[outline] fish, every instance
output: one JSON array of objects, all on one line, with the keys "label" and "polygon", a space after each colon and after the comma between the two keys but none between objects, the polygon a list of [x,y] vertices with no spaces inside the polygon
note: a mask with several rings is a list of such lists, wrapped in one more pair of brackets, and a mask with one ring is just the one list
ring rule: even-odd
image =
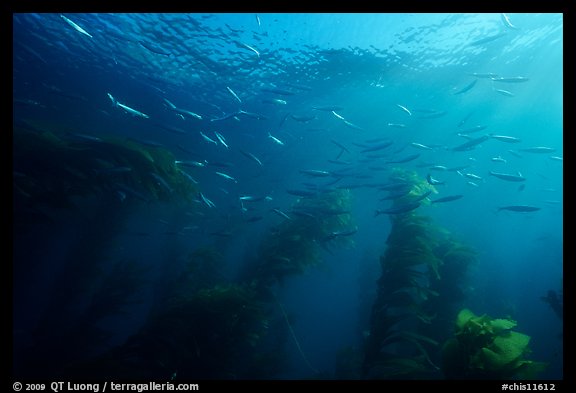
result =
[{"label": "fish", "polygon": [[435,150],[431,147],[420,143],[412,142],[411,145],[412,146],[419,149],[426,150]]},{"label": "fish", "polygon": [[503,23],[506,27],[511,29],[518,30],[518,27],[514,26],[511,22],[509,18],[505,13],[501,13],[501,19]]},{"label": "fish", "polygon": [[463,130],[459,130],[458,133],[464,135],[476,132],[481,131],[487,128],[489,126],[481,125],[477,125]]},{"label": "fish", "polygon": [[345,120],[345,118],[334,111],[331,111],[332,114],[339,119],[344,120]]},{"label": "fish", "polygon": [[343,231],[334,231],[325,236],[321,241],[326,242],[334,239],[338,237],[355,235],[353,234],[357,233],[357,228],[354,228],[349,230]]},{"label": "fish", "polygon": [[280,216],[286,219],[291,220],[291,219],[287,214],[276,208],[271,209],[271,210]]},{"label": "fish", "polygon": [[203,118],[202,116],[198,114],[191,111],[180,108],[173,108],[174,111],[179,115],[183,115],[200,120],[204,119]]},{"label": "fish", "polygon": [[473,76],[479,78],[491,78],[498,77],[498,75],[494,73],[471,73],[467,75]]},{"label": "fish", "polygon": [[469,165],[463,165],[459,166],[448,168],[446,170],[454,172],[458,172],[469,167]]},{"label": "fish", "polygon": [[176,127],[173,127],[169,125],[157,122],[154,122],[153,124],[158,127],[163,129],[169,132],[177,134],[187,134],[187,132],[186,131]]},{"label": "fish", "polygon": [[482,177],[479,176],[475,174],[471,173],[464,173],[462,175],[468,178],[476,180],[482,180]]},{"label": "fish", "polygon": [[470,90],[474,87],[478,80],[479,79],[475,79],[467,85],[462,88],[453,94],[454,95],[462,94]]},{"label": "fish", "polygon": [[216,121],[220,121],[228,119],[236,116],[242,113],[239,111],[236,112],[234,112],[227,114],[223,115],[223,116],[218,118],[214,118],[209,121],[213,122]]},{"label": "fish", "polygon": [[100,143],[105,141],[101,138],[95,136],[79,133],[68,133],[67,136],[75,140],[86,142],[93,142]]},{"label": "fish", "polygon": [[239,43],[248,49],[252,51],[256,54],[258,58],[260,57],[260,53],[254,48],[251,46],[241,42]]},{"label": "fish", "polygon": [[317,116],[303,116],[291,114],[290,117],[294,120],[298,121],[299,122],[307,122],[317,118],[315,117]]},{"label": "fish", "polygon": [[239,110],[237,113],[237,115],[243,115],[247,117],[253,118],[259,120],[264,120],[268,119],[266,116],[256,113],[244,111],[245,110]]},{"label": "fish", "polygon": [[121,103],[118,103],[117,106],[123,109],[128,113],[134,116],[142,117],[145,118],[149,118],[149,116],[139,111],[125,105]]},{"label": "fish", "polygon": [[401,128],[405,128],[408,127],[404,124],[398,123],[388,123],[387,125],[388,127]]},{"label": "fish", "polygon": [[199,192],[199,196],[202,202],[204,203],[210,208],[216,207],[216,205],[209,199],[202,194],[202,192]]},{"label": "fish", "polygon": [[521,139],[515,137],[509,136],[499,135],[489,134],[489,137],[500,141],[502,142],[511,143],[517,143],[521,142]]},{"label": "fish", "polygon": [[73,27],[76,31],[80,32],[80,33],[90,37],[91,38],[93,38],[94,37],[77,24],[65,16],[61,14],[60,13],[60,17],[68,24]]},{"label": "fish", "polygon": [[205,166],[207,162],[190,161],[186,161],[176,160],[175,159],[174,164],[177,165],[188,167],[205,167]]},{"label": "fish", "polygon": [[529,78],[521,76],[517,76],[515,77],[501,77],[491,78],[491,80],[495,82],[514,83],[518,83],[525,82],[529,81]]},{"label": "fish", "polygon": [[239,103],[242,103],[242,101],[238,96],[230,87],[226,86],[227,89],[233,97],[237,100],[238,100]]},{"label": "fish", "polygon": [[410,110],[406,107],[402,105],[398,104],[396,104],[398,107],[407,113],[411,116],[412,116],[412,114]]},{"label": "fish", "polygon": [[502,32],[497,34],[485,37],[474,41],[469,44],[471,46],[476,46],[485,44],[496,40],[500,38],[505,36],[507,34],[506,32]]},{"label": "fish", "polygon": [[332,176],[332,173],[327,171],[321,170],[316,170],[310,169],[308,170],[300,170],[299,172],[310,176],[317,177],[327,177]]},{"label": "fish", "polygon": [[283,142],[277,138],[270,134],[270,132],[268,132],[268,138],[272,139],[275,143],[280,145],[284,145],[284,142]]},{"label": "fish", "polygon": [[202,132],[201,131],[199,132],[202,138],[206,141],[210,143],[214,143],[215,145],[219,144],[217,142],[206,135]]},{"label": "fish", "polygon": [[255,16],[257,23],[260,28],[261,25],[260,19],[258,15],[259,14],[255,14]]},{"label": "fish", "polygon": [[470,118],[474,113],[474,111],[470,112],[458,123],[458,128],[463,127]]},{"label": "fish", "polygon": [[150,174],[157,182],[160,185],[169,193],[173,193],[173,189],[170,186],[166,181],[166,180],[156,173],[152,172],[150,172]]},{"label": "fish", "polygon": [[540,210],[541,208],[539,207],[527,205],[512,205],[508,206],[503,206],[498,208],[498,212],[502,210],[505,210],[517,212],[531,212]]},{"label": "fish", "polygon": [[263,166],[263,165],[260,159],[253,154],[240,149],[240,151],[243,155],[259,164],[257,165]]},{"label": "fish", "polygon": [[445,184],[445,182],[434,179],[430,174],[427,174],[427,182],[431,185],[440,185]]},{"label": "fish", "polygon": [[343,107],[334,105],[330,105],[328,106],[312,106],[311,108],[315,110],[330,112],[340,111],[344,109]]},{"label": "fish", "polygon": [[[313,89],[312,87],[300,84],[288,83],[283,83],[283,84],[289,87],[291,87],[298,90],[305,91],[312,91]],[[344,109],[340,107],[336,107],[339,108],[334,110],[337,110]]]},{"label": "fish", "polygon": [[345,146],[342,144],[332,139],[331,138],[331,142],[342,149],[342,151],[346,151],[347,153],[351,154],[350,150]]},{"label": "fish", "polygon": [[238,181],[236,179],[229,175],[225,173],[216,171],[215,173],[220,176],[228,180],[234,181],[234,182],[238,183]]},{"label": "fish", "polygon": [[381,214],[397,214],[406,213],[410,211],[414,210],[420,206],[422,204],[419,202],[411,202],[406,204],[398,206],[393,207],[385,210],[376,210],[375,212],[375,216],[377,216]]},{"label": "fish", "polygon": [[429,168],[430,170],[445,171],[449,169],[446,166],[442,165],[435,165]]},{"label": "fish", "polygon": [[405,163],[416,159],[421,156],[420,155],[419,153],[411,155],[410,155],[403,158],[391,161],[387,161],[386,163]]},{"label": "fish", "polygon": [[312,197],[317,195],[319,194],[315,191],[313,191],[294,189],[288,189],[285,191],[289,194],[301,197]]},{"label": "fish", "polygon": [[559,161],[563,161],[563,157],[557,156],[550,156],[549,158],[552,160]]},{"label": "fish", "polygon": [[109,97],[113,104],[113,106],[118,107],[122,109],[131,115],[145,118],[149,118],[149,116],[143,113],[125,105],[116,100],[110,93],[107,93],[108,97]]},{"label": "fish", "polygon": [[495,89],[494,91],[502,95],[509,97],[514,97],[515,95],[511,92],[506,90],[500,89]]},{"label": "fish", "polygon": [[453,201],[460,199],[464,196],[460,194],[456,195],[453,195],[440,198],[434,200],[430,200],[432,204],[437,203],[441,203]]},{"label": "fish", "polygon": [[196,180],[190,175],[185,171],[179,168],[178,167],[178,172],[182,174],[185,177],[192,183],[194,184],[198,184],[200,183]]},{"label": "fish", "polygon": [[263,103],[268,103],[278,105],[287,105],[287,101],[281,99],[273,98],[274,99],[270,99],[262,100]]},{"label": "fish", "polygon": [[517,152],[513,150],[508,150],[508,152],[518,158],[523,158],[523,156]]},{"label": "fish", "polygon": [[466,142],[451,149],[453,151],[466,151],[471,150],[477,145],[485,141],[490,138],[487,134],[478,138],[473,139]]},{"label": "fish", "polygon": [[519,151],[533,153],[551,153],[556,151],[556,149],[554,148],[539,146],[535,147],[533,147],[518,149]]},{"label": "fish", "polygon": [[238,198],[242,201],[251,202],[258,202],[264,200],[272,200],[272,198],[268,196],[255,196],[243,195]]},{"label": "fish", "polygon": [[491,161],[494,162],[498,162],[507,163],[507,161],[503,158],[500,156],[496,157],[491,158]]},{"label": "fish", "polygon": [[[335,160],[329,160],[327,161],[334,164],[343,165],[350,165],[353,163],[349,161]],[[369,169],[371,169],[370,167]]]},{"label": "fish", "polygon": [[346,120],[343,120],[343,123],[350,128],[357,130],[364,131],[364,129]]},{"label": "fish", "polygon": [[141,40],[137,42],[143,47],[149,51],[153,53],[166,56],[170,56],[172,54],[163,50],[157,46],[152,44],[152,43]]},{"label": "fish", "polygon": [[512,174],[498,173],[490,171],[489,174],[503,180],[514,182],[519,182],[524,181],[527,179],[521,175],[519,171],[517,175]]},{"label": "fish", "polygon": [[360,151],[363,153],[377,151],[384,149],[392,145],[393,143],[393,141],[388,141],[372,146],[370,146]]},{"label": "fish", "polygon": [[424,114],[417,116],[418,119],[432,119],[441,117],[447,114],[447,112],[445,111],[434,111],[436,112],[432,112]]},{"label": "fish", "polygon": [[228,149],[229,149],[229,147],[226,143],[225,139],[220,133],[216,132],[214,132],[217,138],[222,144],[223,145]]}]

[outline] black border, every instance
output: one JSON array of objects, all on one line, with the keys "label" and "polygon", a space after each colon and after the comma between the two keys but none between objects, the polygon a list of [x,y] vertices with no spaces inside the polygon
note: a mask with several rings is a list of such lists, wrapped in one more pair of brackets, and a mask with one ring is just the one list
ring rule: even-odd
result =
[{"label": "black border", "polygon": [[[396,0],[392,2],[333,2],[327,3],[309,2],[304,5],[293,2],[268,1],[255,4],[239,1],[232,3],[167,1],[122,3],[118,2],[50,1],[13,1],[9,4],[5,3],[3,9],[5,17],[2,27],[12,50],[12,13],[19,12],[243,12],[392,12],[528,12],[563,13],[564,35],[564,48],[568,48],[564,61],[564,130],[563,154],[568,156],[568,167],[564,166],[564,179],[571,179],[572,151],[575,128],[573,121],[576,104],[574,93],[576,86],[574,75],[576,68],[571,54],[576,46],[574,42],[574,17],[570,0],[551,0],[535,2],[488,1],[484,0],[470,1],[453,4],[425,0],[420,2]],[[325,389],[340,388],[353,390],[414,389],[421,391],[432,389],[451,391],[481,390],[485,392],[501,391],[501,383],[514,383],[514,381],[447,381],[443,380],[411,381],[386,380],[382,381],[303,380],[243,381],[210,381],[196,380],[179,382],[199,383],[200,391],[245,388],[266,391],[282,387],[295,388]],[[568,332],[564,337],[564,379],[547,381],[525,381],[525,383],[554,383],[558,392],[566,388],[574,389],[576,368],[571,353],[565,350],[576,348],[573,335],[574,327],[570,313],[574,308],[574,294],[572,281],[566,281],[563,286],[564,296],[564,331]],[[10,310],[10,318],[4,318],[12,323],[12,236],[7,236],[8,256],[4,297],[5,310]],[[12,126],[8,125],[4,133],[7,137],[3,145],[6,150],[2,156],[4,167],[9,169],[7,183],[12,185]],[[576,276],[573,271],[575,258],[571,247],[564,248],[564,257],[568,262],[564,264],[564,277],[571,279]],[[564,204],[564,220],[574,216],[570,196],[564,195],[568,203]],[[9,223],[8,234],[12,234],[13,211],[9,211],[10,218],[2,221]],[[12,56],[5,56],[5,62],[10,62],[5,69],[12,69]],[[5,351],[9,366],[12,361],[12,351]],[[11,384],[7,387],[12,391],[13,376],[8,375],[6,381]],[[564,225],[564,236],[570,236],[572,229]],[[12,335],[5,335],[10,342],[6,346],[12,349]],[[5,73],[12,87],[12,74]],[[11,185],[7,196],[12,203]],[[19,381],[49,383],[53,381]],[[12,119],[11,111],[5,118]],[[138,383],[143,381],[121,381]],[[11,208],[11,202],[4,205]],[[83,381],[87,383],[101,381]],[[10,97],[6,102],[12,102]]]}]

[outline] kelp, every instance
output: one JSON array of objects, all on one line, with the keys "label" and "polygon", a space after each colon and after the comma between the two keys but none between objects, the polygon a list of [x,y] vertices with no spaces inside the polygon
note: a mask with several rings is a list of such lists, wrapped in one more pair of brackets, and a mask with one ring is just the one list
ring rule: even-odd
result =
[{"label": "kelp", "polygon": [[73,208],[74,198],[103,194],[116,195],[119,200],[142,200],[146,201],[163,200],[178,200],[191,201],[197,191],[194,185],[179,169],[171,152],[161,147],[151,147],[132,140],[116,138],[72,137],[46,131],[40,132],[32,132],[15,129],[13,142],[14,184],[14,194],[17,206],[35,209],[46,207],[57,208]]},{"label": "kelp", "polygon": [[547,364],[526,359],[530,352],[529,347],[530,336],[511,330],[517,326],[517,322],[510,319],[494,319],[485,314],[478,317],[468,309],[463,309],[457,314],[454,337],[447,340],[443,347],[443,354],[442,369],[447,379],[508,379],[516,378],[525,379],[535,379],[544,369]]},{"label": "kelp", "polygon": [[76,377],[102,377],[143,378],[167,378],[174,376],[181,378],[224,379],[248,378],[258,376],[260,366],[270,371],[272,363],[264,364],[263,360],[272,361],[275,357],[274,351],[266,350],[263,344],[268,333],[270,305],[259,300],[257,291],[248,284],[219,284],[198,291],[186,300],[171,305],[151,316],[147,322],[138,333],[130,337],[126,343],[90,361],[76,364],[67,371]]},{"label": "kelp", "polygon": [[[475,252],[455,239],[448,231],[435,224],[431,218],[412,211],[391,216],[392,227],[386,242],[386,250],[380,261],[382,273],[378,281],[378,294],[372,310],[370,334],[366,340],[363,376],[373,378],[415,378],[437,374],[439,369],[435,362],[439,351],[438,342],[443,341],[448,329],[442,325],[453,304],[452,292],[461,285],[467,268],[475,261]],[[421,199],[423,194],[436,192],[434,188],[414,173],[401,169],[392,169],[390,181],[408,183],[411,190],[402,197],[394,200],[394,206],[401,206],[419,199],[423,205],[428,203],[426,198]],[[420,361],[412,360],[419,357]]]},{"label": "kelp", "polygon": [[322,260],[322,249],[329,250],[327,246],[336,247],[345,247],[354,245],[352,236],[338,235],[351,230],[353,226],[350,212],[351,202],[349,190],[337,190],[321,193],[313,198],[299,198],[292,207],[291,218],[283,221],[262,241],[254,269],[251,274],[252,278],[265,287],[269,287],[275,283],[282,283],[285,276],[302,274],[309,267],[319,265]]}]

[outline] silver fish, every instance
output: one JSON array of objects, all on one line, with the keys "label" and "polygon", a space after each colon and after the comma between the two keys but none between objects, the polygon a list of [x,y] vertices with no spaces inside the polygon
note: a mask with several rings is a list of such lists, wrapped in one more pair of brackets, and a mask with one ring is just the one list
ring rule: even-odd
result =
[{"label": "silver fish", "polygon": [[270,132],[268,132],[268,138],[272,139],[274,142],[280,145],[284,145],[284,142],[283,142],[277,138],[270,134]]},{"label": "silver fish", "polygon": [[206,135],[202,132],[201,131],[199,132],[203,139],[208,142],[210,143],[214,143],[215,145],[219,144],[217,142]]},{"label": "silver fish", "polygon": [[515,137],[509,136],[499,135],[489,134],[490,137],[494,139],[498,140],[502,142],[511,143],[517,143],[521,142],[521,139]]},{"label": "silver fish", "polygon": [[412,116],[412,114],[410,110],[406,107],[402,105],[398,104],[396,104],[398,107],[407,113],[411,116]]},{"label": "silver fish", "polygon": [[512,205],[508,206],[498,207],[498,212],[502,210],[505,210],[517,212],[531,212],[536,211],[541,209],[540,207],[525,205]]},{"label": "silver fish", "polygon": [[515,95],[511,92],[506,90],[500,89],[495,89],[496,92],[502,95],[509,97],[514,97]]},{"label": "silver fish", "polygon": [[217,132],[214,132],[217,138],[222,144],[223,145],[228,149],[229,149],[229,146],[227,145],[225,140],[223,136]]},{"label": "silver fish", "polygon": [[74,22],[68,18],[61,14],[60,15],[60,16],[62,19],[76,30],[81,33],[90,37],[91,38],[93,38],[94,37],[85,30]]},{"label": "silver fish", "polygon": [[556,151],[556,149],[548,147],[539,146],[537,147],[533,147],[518,149],[519,151],[533,153],[551,153]]},{"label": "silver fish", "polygon": [[491,78],[491,80],[495,82],[514,83],[519,83],[529,81],[529,78],[521,76],[518,76],[514,77],[501,77]]},{"label": "silver fish", "polygon": [[505,13],[501,13],[501,19],[504,25],[509,28],[512,29],[516,30],[519,28],[512,24],[509,18]]},{"label": "silver fish", "polygon": [[234,181],[234,182],[238,183],[238,181],[234,178],[231,176],[227,174],[222,172],[218,172],[216,171],[215,173],[220,176],[228,180]]},{"label": "silver fish", "polygon": [[242,103],[242,101],[238,96],[230,87],[226,86],[227,89],[234,98],[238,100],[238,102]]},{"label": "silver fish", "polygon": [[431,201],[432,204],[436,203],[440,203],[454,201],[462,198],[464,196],[460,194],[458,195],[453,195],[444,197],[437,199]]},{"label": "silver fish", "polygon": [[246,44],[241,42],[240,44],[247,48],[248,49],[252,51],[256,54],[258,58],[260,57],[260,53],[254,48]]},{"label": "silver fish", "polygon": [[518,171],[518,175],[501,173],[498,173],[490,171],[489,174],[503,180],[514,182],[521,182],[526,180],[525,176],[524,178]]}]

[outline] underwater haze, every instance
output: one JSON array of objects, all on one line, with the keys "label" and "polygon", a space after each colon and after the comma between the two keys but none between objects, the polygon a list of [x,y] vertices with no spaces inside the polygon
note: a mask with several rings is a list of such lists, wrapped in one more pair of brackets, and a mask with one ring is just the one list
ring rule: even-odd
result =
[{"label": "underwater haze", "polygon": [[460,379],[563,379],[563,14],[293,14],[13,13],[13,374],[15,378],[118,379],[171,381],[224,379],[423,380]]}]

